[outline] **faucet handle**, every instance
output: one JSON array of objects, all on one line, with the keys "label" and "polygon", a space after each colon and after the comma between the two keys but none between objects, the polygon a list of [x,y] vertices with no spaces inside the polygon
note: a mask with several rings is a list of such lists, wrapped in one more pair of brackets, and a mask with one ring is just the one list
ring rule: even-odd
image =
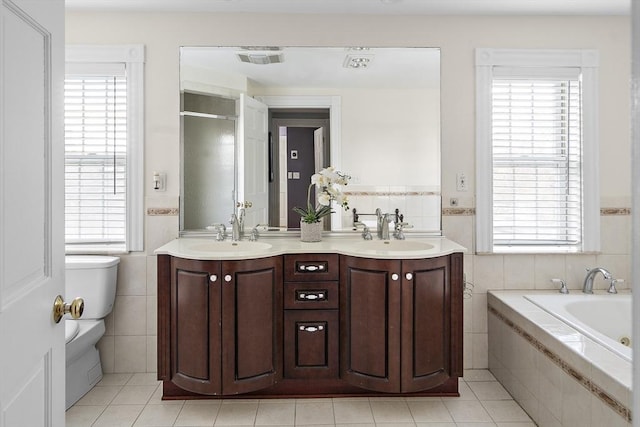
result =
[{"label": "faucet handle", "polygon": [[618,292],[616,288],[616,285],[619,284],[624,284],[624,280],[622,279],[612,279],[610,283],[610,288],[606,291],[611,294],[617,294]]},{"label": "faucet handle", "polygon": [[214,225],[207,226],[206,229],[209,230],[215,231],[217,232],[216,237],[216,241],[224,241],[226,238],[226,226],[223,224],[212,224]]},{"label": "faucet handle", "polygon": [[562,294],[569,294],[569,290],[568,289],[565,281],[561,279],[555,278],[550,279],[550,280],[553,284],[561,286],[560,287],[559,292]]}]

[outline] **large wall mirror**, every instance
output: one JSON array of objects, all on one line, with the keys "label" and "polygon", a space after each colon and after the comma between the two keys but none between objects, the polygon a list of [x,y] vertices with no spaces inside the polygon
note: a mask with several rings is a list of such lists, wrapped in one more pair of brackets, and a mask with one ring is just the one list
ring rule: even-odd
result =
[{"label": "large wall mirror", "polygon": [[325,230],[352,230],[354,208],[361,222],[373,223],[375,208],[391,213],[397,210],[415,230],[439,233],[441,228],[440,111],[440,50],[435,48],[313,47],[182,47],[180,51],[181,122],[182,130],[181,157],[181,232],[202,230],[215,223],[226,223],[239,206],[245,209],[245,226],[266,224],[273,229],[296,229],[299,225],[299,216],[292,211],[293,206],[305,206],[310,175],[330,164],[351,176],[347,191],[350,208],[346,213],[338,208],[325,225]]}]

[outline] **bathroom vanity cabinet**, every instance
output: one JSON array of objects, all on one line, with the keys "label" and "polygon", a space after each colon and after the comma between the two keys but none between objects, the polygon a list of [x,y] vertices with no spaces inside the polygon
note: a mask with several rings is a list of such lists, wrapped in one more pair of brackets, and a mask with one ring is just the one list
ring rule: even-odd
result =
[{"label": "bathroom vanity cabinet", "polygon": [[329,252],[325,253],[288,253],[262,258],[229,261],[187,259],[168,254],[158,254],[158,378],[163,381],[163,399],[203,398],[209,396],[312,396],[401,394],[438,395],[458,395],[458,377],[462,376],[462,307],[463,285],[462,252],[457,252],[421,259],[378,259]]},{"label": "bathroom vanity cabinet", "polygon": [[337,379],[339,375],[339,263],[337,254],[298,254],[300,255],[284,255],[285,276],[284,287],[284,347],[284,377],[292,379]]},{"label": "bathroom vanity cabinet", "polygon": [[341,360],[342,364],[341,375],[346,382],[369,390],[398,393],[414,392],[430,389],[462,374],[461,328],[458,323],[461,319],[462,301],[462,257],[455,254],[448,257],[414,260],[369,259],[346,256],[341,257]]},{"label": "bathroom vanity cabinet", "polygon": [[249,392],[266,388],[278,382],[282,374],[282,262],[281,257],[277,257],[238,261],[203,261],[160,256],[158,260],[159,280],[159,358],[160,378],[186,391],[210,395],[229,395]]}]

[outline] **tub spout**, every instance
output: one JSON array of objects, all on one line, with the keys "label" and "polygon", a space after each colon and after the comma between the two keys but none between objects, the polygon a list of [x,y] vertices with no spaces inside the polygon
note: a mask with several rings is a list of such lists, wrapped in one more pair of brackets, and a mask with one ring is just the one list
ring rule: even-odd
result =
[{"label": "tub spout", "polygon": [[612,275],[605,269],[601,267],[590,269],[587,268],[587,274],[584,281],[583,288],[583,293],[589,294],[593,294],[593,283],[595,275],[599,272],[602,273],[603,277],[607,280],[612,279]]}]

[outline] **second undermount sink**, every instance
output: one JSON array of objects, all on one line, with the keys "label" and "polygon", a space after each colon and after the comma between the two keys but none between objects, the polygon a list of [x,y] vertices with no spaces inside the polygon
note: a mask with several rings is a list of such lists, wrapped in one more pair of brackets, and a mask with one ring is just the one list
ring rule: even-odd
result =
[{"label": "second undermount sink", "polygon": [[240,253],[258,253],[269,249],[273,246],[270,243],[246,241],[224,241],[220,242],[216,241],[206,241],[204,242],[193,243],[189,245],[188,249],[194,251],[200,252],[227,253],[235,254]]},{"label": "second undermount sink", "polygon": [[370,241],[361,241],[350,246],[354,251],[366,253],[389,252],[407,252],[424,251],[432,249],[434,246],[428,243],[416,241],[398,240],[372,240]]}]

